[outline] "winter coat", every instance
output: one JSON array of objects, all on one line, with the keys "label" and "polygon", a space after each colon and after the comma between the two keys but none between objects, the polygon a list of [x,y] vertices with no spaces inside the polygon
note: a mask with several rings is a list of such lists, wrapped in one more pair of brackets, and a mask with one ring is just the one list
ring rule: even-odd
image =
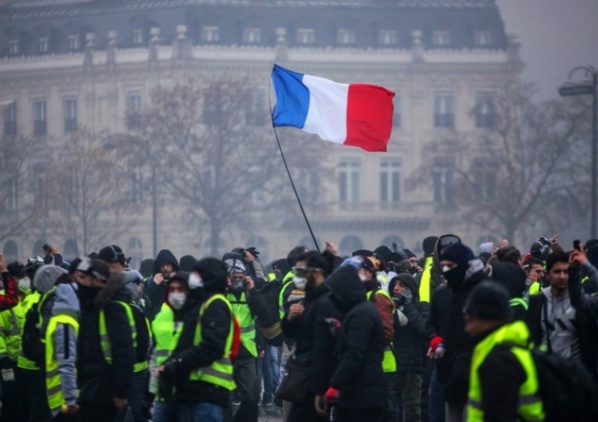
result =
[{"label": "winter coat", "polygon": [[310,388],[310,392],[317,395],[323,395],[329,386],[335,364],[334,353],[335,338],[331,332],[330,327],[326,319],[333,318],[339,321],[342,319],[342,315],[329,299],[329,287],[325,282],[312,290],[307,291],[303,302],[304,312],[290,323],[285,316],[282,320],[282,329],[285,336],[296,340],[296,347],[295,356],[302,361],[312,362],[312,374]]},{"label": "winter coat", "polygon": [[365,287],[359,278],[356,269],[351,266],[345,266],[338,269],[328,278],[327,283],[331,291],[331,299],[340,312],[344,314],[337,344],[337,366],[330,382],[331,386],[340,390],[340,397],[337,405],[342,408],[351,409],[386,408],[388,400],[388,390],[382,370],[382,362],[384,347],[384,333],[378,312],[373,304],[366,299]]},{"label": "winter coat", "polygon": [[153,275],[148,278],[145,283],[145,292],[149,299],[150,305],[146,310],[146,315],[149,320],[153,320],[155,316],[159,312],[164,301],[164,297],[165,283],[156,284],[153,280],[153,276],[159,273],[161,265],[165,263],[169,263],[172,264],[174,272],[179,271],[179,265],[177,260],[173,253],[169,250],[165,249],[159,252],[153,264]]},{"label": "winter coat", "polygon": [[469,268],[463,278],[447,284],[438,288],[433,296],[428,327],[430,338],[438,335],[443,338],[446,349],[446,353],[444,357],[436,361],[438,380],[445,385],[445,400],[456,405],[466,405],[469,381],[469,371],[473,349],[471,340],[465,331],[465,324],[463,314],[464,304],[472,289],[481,282],[490,278],[483,269],[483,264],[478,258],[469,262]]},{"label": "winter coat", "polygon": [[[80,393],[80,401],[112,406],[113,398],[126,398],[129,390],[136,356],[136,351],[133,346],[133,340],[131,328],[125,307],[115,301],[131,302],[130,292],[123,284],[122,274],[113,271],[104,287],[95,292],[88,288],[79,285],[78,295],[80,299],[81,309],[79,324],[79,336],[77,346],[77,376]],[[100,340],[100,310],[104,311],[109,340],[111,345],[112,363],[107,363],[102,350]]]},{"label": "winter coat", "polygon": [[419,292],[414,278],[410,275],[405,274],[391,280],[389,284],[389,292],[392,297],[395,284],[400,281],[410,290],[413,296],[413,300],[405,304],[398,303],[398,309],[408,318],[408,323],[401,327],[395,318],[395,332],[393,343],[397,364],[397,371],[400,373],[419,373],[423,372],[425,365],[426,352],[428,347],[426,325],[429,315],[429,305],[419,301]]}]

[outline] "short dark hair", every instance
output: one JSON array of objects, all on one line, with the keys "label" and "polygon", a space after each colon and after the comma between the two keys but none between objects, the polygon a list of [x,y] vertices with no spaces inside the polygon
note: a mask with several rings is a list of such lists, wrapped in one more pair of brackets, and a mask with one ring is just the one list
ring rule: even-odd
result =
[{"label": "short dark hair", "polygon": [[522,257],[521,253],[516,247],[512,246],[508,246],[501,248],[496,251],[496,255],[500,263],[501,262],[510,262],[519,265]]},{"label": "short dark hair", "polygon": [[540,265],[544,266],[544,265],[543,261],[533,256],[529,256],[528,259],[527,257],[523,263],[523,266],[526,271],[527,270],[531,269],[531,265]]},{"label": "short dark hair", "polygon": [[307,266],[314,269],[320,269],[326,278],[331,272],[332,264],[322,253],[315,251],[309,251],[304,253],[303,253],[297,257],[296,262],[305,261]]},{"label": "short dark hair", "polygon": [[569,253],[567,252],[561,251],[563,252],[554,252],[548,255],[546,262],[546,270],[549,272],[554,265],[556,263],[560,262],[569,264]]},{"label": "short dark hair", "polygon": [[292,268],[295,264],[298,256],[308,251],[307,246],[299,245],[293,248],[288,254],[286,258],[288,266]]}]

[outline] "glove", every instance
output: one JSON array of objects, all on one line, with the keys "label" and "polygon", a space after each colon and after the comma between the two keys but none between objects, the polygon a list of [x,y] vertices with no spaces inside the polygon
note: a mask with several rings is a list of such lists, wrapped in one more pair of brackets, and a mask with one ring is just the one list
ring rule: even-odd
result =
[{"label": "glove", "polygon": [[407,288],[403,290],[400,295],[401,297],[401,301],[403,304],[410,303],[413,299],[413,295],[412,291],[408,288]]},{"label": "glove", "polygon": [[326,400],[329,404],[333,404],[337,402],[339,398],[340,394],[339,390],[333,387],[329,387],[324,396]]},{"label": "glove", "polygon": [[440,343],[437,347],[435,352],[434,355],[434,359],[440,359],[445,355],[446,351],[446,350],[443,343]]},{"label": "glove", "polygon": [[430,341],[430,347],[432,352],[436,352],[438,346],[444,342],[443,338],[439,336],[434,336]]},{"label": "glove", "polygon": [[256,249],[256,247],[249,247],[244,250],[248,252],[256,258],[258,258],[259,253],[260,254]]}]

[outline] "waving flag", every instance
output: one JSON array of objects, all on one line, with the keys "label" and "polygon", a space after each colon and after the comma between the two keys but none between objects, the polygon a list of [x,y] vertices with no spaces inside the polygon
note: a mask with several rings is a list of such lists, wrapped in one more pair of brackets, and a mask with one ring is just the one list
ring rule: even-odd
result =
[{"label": "waving flag", "polygon": [[272,119],[274,127],[289,126],[296,127],[313,134],[317,134],[321,139],[346,145],[357,146],[367,151],[386,151],[392,128],[393,102],[394,92],[379,86],[363,84],[343,84],[319,77],[299,73],[274,65],[272,73],[272,80],[276,94],[276,105],[273,111]]}]

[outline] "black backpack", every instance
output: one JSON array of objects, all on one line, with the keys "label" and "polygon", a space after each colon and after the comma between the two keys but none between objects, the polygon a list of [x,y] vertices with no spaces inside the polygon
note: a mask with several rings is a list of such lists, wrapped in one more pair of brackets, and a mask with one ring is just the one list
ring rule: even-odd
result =
[{"label": "black backpack", "polygon": [[268,306],[267,313],[269,317],[267,321],[262,321],[258,318],[256,322],[256,327],[268,344],[274,346],[281,346],[283,342],[283,338],[281,326],[281,322],[279,310],[279,297],[282,286],[282,282],[279,280],[273,280],[263,284],[265,285],[259,290]]}]

